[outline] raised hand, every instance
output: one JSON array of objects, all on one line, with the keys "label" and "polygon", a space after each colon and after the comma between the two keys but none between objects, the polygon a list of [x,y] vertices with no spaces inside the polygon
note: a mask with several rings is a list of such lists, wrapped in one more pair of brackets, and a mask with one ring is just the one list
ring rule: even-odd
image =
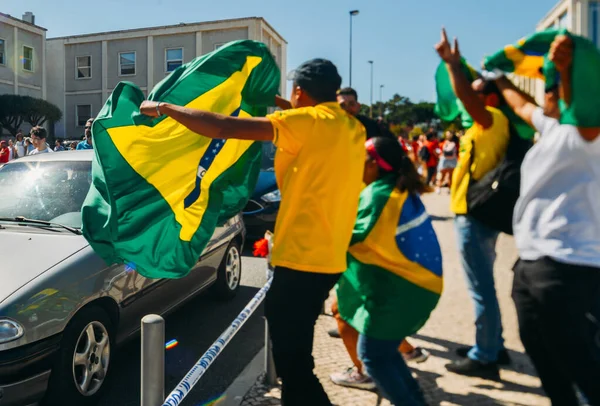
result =
[{"label": "raised hand", "polygon": [[442,28],[441,33],[441,40],[435,47],[436,50],[441,59],[450,64],[455,63],[460,63],[461,57],[458,43],[458,39],[454,38],[454,43],[452,47],[449,42],[445,28]]},{"label": "raised hand", "polygon": [[567,72],[572,64],[573,56],[573,43],[571,38],[565,35],[561,35],[556,37],[551,46],[549,54],[549,58],[556,66],[556,67],[559,72]]}]

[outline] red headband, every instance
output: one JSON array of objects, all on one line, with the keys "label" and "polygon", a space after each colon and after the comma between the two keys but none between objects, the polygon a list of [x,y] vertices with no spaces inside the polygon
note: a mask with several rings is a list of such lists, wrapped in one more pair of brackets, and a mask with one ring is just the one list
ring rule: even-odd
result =
[{"label": "red headband", "polygon": [[366,141],[365,146],[368,154],[377,164],[380,168],[386,171],[391,172],[393,171],[393,167],[378,154],[376,150],[373,142],[372,139],[370,139]]}]

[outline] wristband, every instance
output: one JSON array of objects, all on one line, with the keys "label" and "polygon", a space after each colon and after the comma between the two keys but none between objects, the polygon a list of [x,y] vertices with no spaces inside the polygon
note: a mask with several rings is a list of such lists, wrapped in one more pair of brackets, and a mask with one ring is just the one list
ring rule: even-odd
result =
[{"label": "wristband", "polygon": [[156,106],[156,111],[158,116],[162,115],[161,114],[160,111],[159,107],[160,109],[161,102],[158,102]]}]

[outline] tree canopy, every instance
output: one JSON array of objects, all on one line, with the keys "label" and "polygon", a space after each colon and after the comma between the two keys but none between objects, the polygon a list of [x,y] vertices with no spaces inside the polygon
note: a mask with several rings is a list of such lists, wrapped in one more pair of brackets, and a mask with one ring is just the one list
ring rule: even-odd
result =
[{"label": "tree canopy", "polygon": [[57,106],[45,100],[26,96],[5,94],[0,96],[0,127],[4,128],[14,137],[24,121],[32,126],[42,125],[48,121],[51,122],[59,121],[62,117],[62,112]]}]

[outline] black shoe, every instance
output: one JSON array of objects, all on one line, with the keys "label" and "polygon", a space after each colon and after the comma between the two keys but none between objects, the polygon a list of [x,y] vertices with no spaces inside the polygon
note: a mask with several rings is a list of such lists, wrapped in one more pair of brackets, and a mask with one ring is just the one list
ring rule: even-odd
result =
[{"label": "black shoe", "polygon": [[328,330],[329,337],[336,338],[341,338],[341,337],[337,328]]},{"label": "black shoe", "polygon": [[[512,361],[507,349],[503,349],[498,352],[498,356],[496,364],[502,366],[510,365]],[[460,347],[455,350],[455,353],[462,358],[466,358],[468,354],[472,347],[468,347]]]},{"label": "black shoe", "polygon": [[466,358],[461,360],[450,363],[445,366],[448,371],[458,374],[469,376],[481,377],[488,379],[499,379],[499,371],[497,365],[493,363],[489,364],[485,364],[469,358]]}]

